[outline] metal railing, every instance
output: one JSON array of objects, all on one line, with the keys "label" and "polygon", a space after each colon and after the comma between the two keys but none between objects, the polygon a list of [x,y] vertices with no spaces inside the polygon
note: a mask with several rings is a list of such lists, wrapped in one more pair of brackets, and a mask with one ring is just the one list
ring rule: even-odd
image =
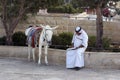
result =
[{"label": "metal railing", "polygon": [[[70,19],[79,20],[96,20],[96,18],[94,17],[69,17]],[[114,18],[114,17],[109,20],[109,18],[103,17],[103,21],[109,21],[113,22],[111,21],[115,22],[119,22],[120,20],[120,18]]]}]

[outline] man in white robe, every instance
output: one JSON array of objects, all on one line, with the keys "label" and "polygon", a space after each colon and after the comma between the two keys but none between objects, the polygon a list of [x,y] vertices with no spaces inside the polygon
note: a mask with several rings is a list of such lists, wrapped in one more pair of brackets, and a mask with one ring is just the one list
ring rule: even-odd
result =
[{"label": "man in white robe", "polygon": [[66,68],[76,68],[74,69],[78,70],[83,67],[84,67],[84,53],[88,45],[88,36],[86,32],[80,27],[79,26],[75,28],[75,32],[73,36],[72,43],[72,48],[68,48],[66,54]]}]

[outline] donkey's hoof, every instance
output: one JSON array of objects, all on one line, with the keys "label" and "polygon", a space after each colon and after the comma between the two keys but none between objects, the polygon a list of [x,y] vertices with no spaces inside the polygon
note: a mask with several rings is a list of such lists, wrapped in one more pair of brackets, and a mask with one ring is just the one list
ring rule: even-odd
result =
[{"label": "donkey's hoof", "polygon": [[31,60],[32,59],[28,59],[29,63]]},{"label": "donkey's hoof", "polygon": [[47,63],[44,65],[49,66],[49,64]]},{"label": "donkey's hoof", "polygon": [[32,60],[35,62],[36,62],[36,60]]},{"label": "donkey's hoof", "polygon": [[41,65],[40,61],[39,63],[38,61],[38,65]]}]

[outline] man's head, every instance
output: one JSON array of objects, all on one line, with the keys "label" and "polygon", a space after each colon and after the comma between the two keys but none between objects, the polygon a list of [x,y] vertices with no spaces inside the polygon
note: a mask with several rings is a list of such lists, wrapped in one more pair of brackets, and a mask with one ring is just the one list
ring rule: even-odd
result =
[{"label": "man's head", "polygon": [[81,29],[83,29],[79,26],[78,25],[75,29],[76,34],[80,35],[81,33]]},{"label": "man's head", "polygon": [[31,24],[28,28],[33,27]]}]

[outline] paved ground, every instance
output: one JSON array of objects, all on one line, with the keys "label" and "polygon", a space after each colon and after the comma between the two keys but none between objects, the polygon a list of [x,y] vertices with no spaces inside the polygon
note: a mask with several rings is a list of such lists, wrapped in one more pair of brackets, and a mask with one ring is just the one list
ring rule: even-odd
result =
[{"label": "paved ground", "polygon": [[85,68],[81,70],[78,71],[66,69],[65,66],[57,66],[53,65],[45,66],[44,64],[40,65],[35,64],[37,63],[31,62],[26,61],[28,60],[14,59],[0,58],[0,80],[120,80],[120,70],[110,69],[89,69]]}]

